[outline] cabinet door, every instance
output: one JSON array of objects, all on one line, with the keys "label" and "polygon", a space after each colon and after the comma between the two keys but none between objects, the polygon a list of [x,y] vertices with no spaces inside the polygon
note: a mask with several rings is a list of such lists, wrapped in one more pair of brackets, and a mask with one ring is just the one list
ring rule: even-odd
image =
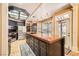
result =
[{"label": "cabinet door", "polygon": [[47,54],[47,48],[46,43],[45,43],[41,41],[40,40],[40,45],[39,43],[40,49],[40,55],[42,56],[46,56]]},{"label": "cabinet door", "polygon": [[[60,44],[64,42],[64,41],[61,42],[62,39],[50,45],[49,43],[47,51],[48,56],[63,56],[63,54],[62,54],[64,51],[64,44]],[[63,38],[63,40],[64,40],[64,39]]]},{"label": "cabinet door", "polygon": [[52,23],[50,23],[52,22],[48,23],[47,28],[47,32],[50,37],[52,34]]},{"label": "cabinet door", "polygon": [[32,42],[31,44],[32,38],[33,37],[29,35],[29,43],[30,49],[32,44]]},{"label": "cabinet door", "polygon": [[29,46],[30,41],[29,37],[30,37],[27,33],[26,36],[26,42]]},{"label": "cabinet door", "polygon": [[39,56],[39,50],[37,46],[34,46],[37,48],[34,48],[34,52],[36,56]]},{"label": "cabinet door", "polygon": [[42,56],[46,56],[47,54],[46,53],[46,49],[44,48],[40,48],[41,52],[40,50],[40,55]]},{"label": "cabinet door", "polygon": [[34,47],[33,50],[36,56],[39,56],[39,43],[38,45],[39,41],[38,40],[34,38],[34,45],[33,43]]},{"label": "cabinet door", "polygon": [[33,46],[33,37],[31,37],[30,42],[30,47],[33,51],[34,44]]}]

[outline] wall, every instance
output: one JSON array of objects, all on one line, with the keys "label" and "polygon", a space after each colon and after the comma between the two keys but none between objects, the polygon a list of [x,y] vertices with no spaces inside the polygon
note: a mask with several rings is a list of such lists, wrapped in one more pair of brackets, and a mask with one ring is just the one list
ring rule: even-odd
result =
[{"label": "wall", "polygon": [[79,4],[72,4],[73,8],[73,51],[78,51],[79,46],[78,43],[79,45],[78,39],[79,41],[79,38],[78,35],[79,37],[78,32],[78,26],[79,22],[78,24],[79,17],[78,13],[79,15]]},{"label": "wall", "polygon": [[78,5],[78,14],[77,12],[78,16],[77,15],[78,19],[78,42],[77,47],[78,45],[78,52],[79,50],[79,3]]},{"label": "wall", "polygon": [[[7,12],[7,4],[6,3],[2,3],[1,5],[0,3],[0,16],[1,14],[0,19],[0,23],[1,21],[0,25],[1,29],[0,30],[0,52],[1,50],[0,55],[4,55],[7,56],[8,54],[8,25]],[[2,6],[2,7],[1,8],[1,6]],[[2,11],[1,12],[1,10],[2,10]]]},{"label": "wall", "polygon": [[1,48],[2,46],[2,11],[1,7],[2,9],[2,4],[0,2],[0,56],[2,52]]}]

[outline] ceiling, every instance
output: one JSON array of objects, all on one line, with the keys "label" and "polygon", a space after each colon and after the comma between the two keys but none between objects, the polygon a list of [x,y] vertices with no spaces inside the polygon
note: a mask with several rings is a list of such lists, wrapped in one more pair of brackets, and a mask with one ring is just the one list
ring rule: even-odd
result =
[{"label": "ceiling", "polygon": [[24,9],[26,9],[29,14],[32,14],[36,8],[41,4],[39,3],[9,3],[9,5],[11,5]]},{"label": "ceiling", "polygon": [[27,20],[38,20],[36,19],[40,20],[45,19],[52,16],[56,11],[57,10],[64,6],[68,4],[69,3],[41,3],[43,4],[39,3],[10,3],[10,5],[12,5],[16,6],[20,8],[26,9],[27,11],[30,15]]}]

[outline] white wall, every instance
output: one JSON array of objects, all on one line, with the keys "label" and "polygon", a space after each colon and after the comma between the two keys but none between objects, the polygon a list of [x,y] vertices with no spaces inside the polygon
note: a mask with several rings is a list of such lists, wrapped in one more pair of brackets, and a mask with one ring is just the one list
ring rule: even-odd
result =
[{"label": "white wall", "polygon": [[78,16],[79,18],[78,13],[78,8],[77,4],[74,4],[73,7],[73,51],[78,51],[78,46],[77,48],[78,40],[77,42],[78,38],[77,36],[78,34]]},{"label": "white wall", "polygon": [[2,4],[0,2],[0,14],[1,12],[0,17],[0,56],[2,52],[2,50],[1,52],[2,42],[2,11],[1,7],[2,9]]},{"label": "white wall", "polygon": [[[3,27],[0,26],[1,28],[0,29],[3,29],[1,30],[0,31],[0,35],[1,33],[0,37],[3,37],[0,39],[1,43],[0,49],[1,47],[0,51],[1,49],[1,55],[6,55],[7,57],[8,53],[8,34],[7,36],[8,32],[8,25],[7,12],[7,8],[8,8],[6,3],[3,3],[1,4],[2,6],[1,10],[3,11],[0,11],[1,16],[2,14],[2,19],[0,19],[1,24],[0,25],[3,25],[1,26]],[[1,23],[1,21],[2,21],[2,22]]]}]

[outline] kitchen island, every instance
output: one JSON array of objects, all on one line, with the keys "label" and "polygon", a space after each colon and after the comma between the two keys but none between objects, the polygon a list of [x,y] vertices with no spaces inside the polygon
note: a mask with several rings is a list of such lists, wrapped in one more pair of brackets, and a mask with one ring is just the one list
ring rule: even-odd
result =
[{"label": "kitchen island", "polygon": [[55,35],[50,37],[46,36],[41,36],[41,35],[30,32],[26,32],[26,38],[27,40],[26,41],[27,43],[35,54],[37,56],[64,56],[64,36],[63,38],[59,38],[59,37]]}]

